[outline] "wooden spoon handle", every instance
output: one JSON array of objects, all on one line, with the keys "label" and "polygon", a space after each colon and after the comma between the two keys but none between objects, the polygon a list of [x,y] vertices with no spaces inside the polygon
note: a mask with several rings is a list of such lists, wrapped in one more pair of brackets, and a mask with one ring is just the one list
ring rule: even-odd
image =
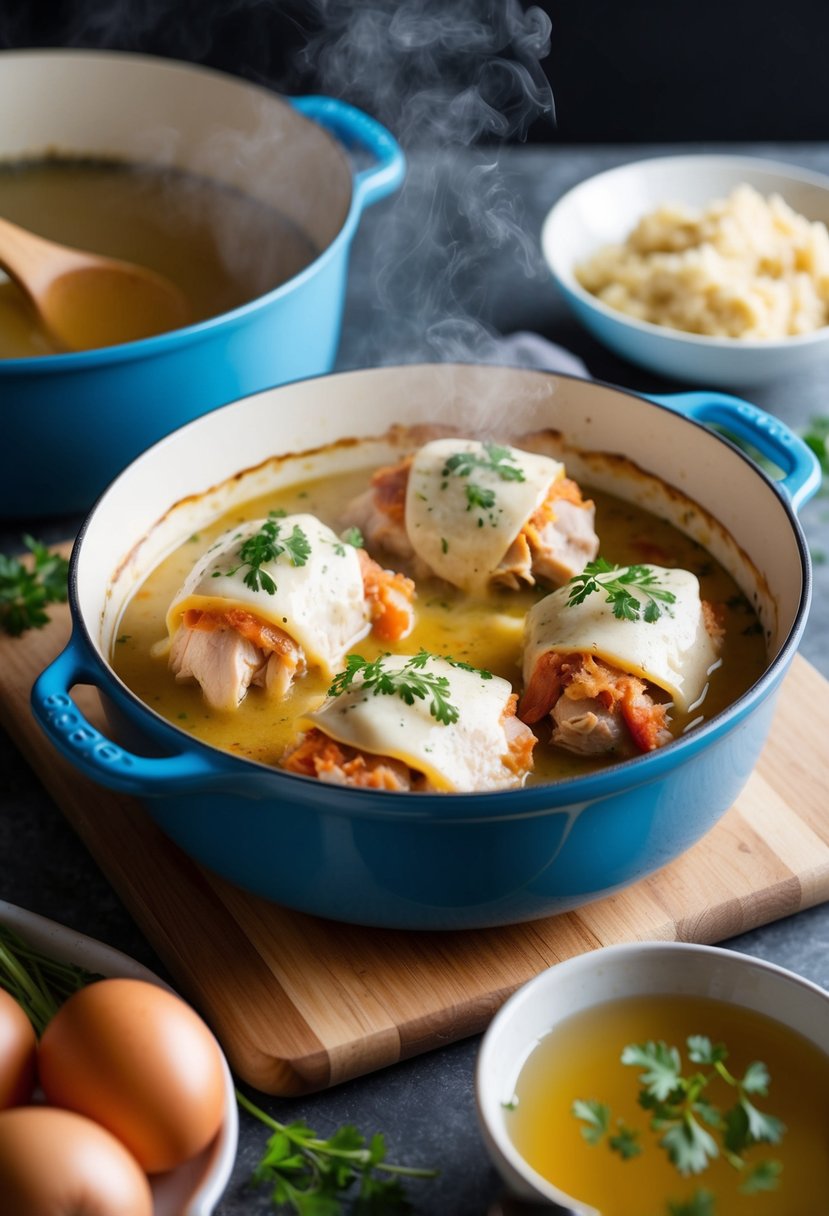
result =
[{"label": "wooden spoon handle", "polygon": [[84,261],[84,255],[32,233],[5,219],[0,218],[0,265],[28,294],[35,296],[46,289],[55,278],[74,266]]}]

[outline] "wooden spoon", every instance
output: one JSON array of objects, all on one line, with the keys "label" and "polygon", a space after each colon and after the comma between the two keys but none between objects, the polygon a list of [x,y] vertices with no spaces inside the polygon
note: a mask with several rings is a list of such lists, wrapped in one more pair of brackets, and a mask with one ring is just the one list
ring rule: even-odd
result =
[{"label": "wooden spoon", "polygon": [[82,351],[133,341],[181,327],[188,322],[188,308],[183,293],[169,281],[154,272],[134,264],[67,247],[38,236],[4,219],[0,219],[0,265],[26,294],[34,306],[45,329],[63,351]]}]

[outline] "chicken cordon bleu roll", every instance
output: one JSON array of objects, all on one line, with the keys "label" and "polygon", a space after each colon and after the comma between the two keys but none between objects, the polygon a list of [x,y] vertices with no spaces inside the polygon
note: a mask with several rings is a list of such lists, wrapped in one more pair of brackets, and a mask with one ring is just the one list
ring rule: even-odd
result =
[{"label": "chicken cordon bleu roll", "polygon": [[169,665],[178,680],[197,680],[208,704],[216,710],[236,710],[253,684],[277,699],[285,696],[293,681],[310,668],[318,668],[327,679],[338,669],[347,650],[370,631],[386,641],[405,637],[413,625],[414,582],[400,574],[383,569],[362,550],[339,538],[334,531],[310,514],[276,515],[245,522],[223,533],[196,563],[170,605],[167,615]]},{"label": "chicken cordon bleu roll", "polygon": [[594,527],[595,504],[583,498],[578,484],[565,476],[564,464],[549,457],[498,444],[460,438],[440,438],[427,443],[399,464],[378,470],[369,489],[349,506],[346,520],[361,527],[367,544],[412,561],[416,577],[431,573],[469,593],[483,593],[493,584],[515,589],[541,581],[557,587],[579,571],[597,554],[598,542]]},{"label": "chicken cordon bleu roll", "polygon": [[589,565],[584,573],[535,604],[526,617],[523,656],[524,690],[518,711],[523,721],[533,725],[549,715],[552,727],[551,743],[576,753],[629,755],[652,750],[670,741],[670,710],[674,706],[685,715],[700,706],[706,693],[710,674],[718,664],[722,632],[714,606],[701,599],[697,576],[683,569],[639,565],[615,568],[600,560]]},{"label": "chicken cordon bleu roll", "polygon": [[305,717],[310,728],[282,759],[283,769],[331,783],[389,790],[480,791],[521,786],[531,768],[535,734],[515,716],[517,698],[508,681],[485,671],[422,651],[415,656],[385,655],[370,662],[355,654],[348,657],[346,668],[336,677],[321,708]]}]

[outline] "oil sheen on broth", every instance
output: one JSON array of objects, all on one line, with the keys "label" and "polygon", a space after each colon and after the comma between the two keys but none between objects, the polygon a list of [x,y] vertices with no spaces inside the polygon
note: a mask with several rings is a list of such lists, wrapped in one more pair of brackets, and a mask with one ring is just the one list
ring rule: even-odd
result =
[{"label": "oil sheen on broth", "polygon": [[[818,1216],[829,1209],[829,1056],[772,1018],[708,998],[650,995],[609,1002],[568,1019],[534,1046],[518,1075],[514,1098],[505,1112],[508,1133],[523,1158],[538,1172],[570,1196],[597,1208],[605,1216],[668,1216],[670,1202],[685,1210],[696,1190],[705,1189],[715,1196],[714,1216]],[[760,1110],[781,1119],[787,1130],[778,1144],[757,1145],[746,1152],[747,1166],[769,1157],[783,1164],[779,1184],[773,1192],[740,1193],[741,1174],[721,1156],[699,1175],[682,1178],[647,1129],[647,1115],[637,1103],[642,1067],[623,1065],[618,1060],[625,1045],[661,1041],[680,1050],[686,1078],[696,1067],[688,1064],[686,1038],[702,1034],[728,1048],[727,1068],[738,1078],[752,1061],[763,1061],[771,1078],[767,1096],[753,1099]],[[590,1145],[570,1109],[575,1099],[601,1101],[609,1106],[614,1127],[617,1117],[640,1132],[641,1155],[624,1160],[604,1143]],[[734,1090],[718,1078],[705,1089],[705,1097],[723,1113],[734,1105]]]},{"label": "oil sheen on broth", "polygon": [[[131,261],[162,274],[179,287],[186,297],[192,322],[197,322],[245,304],[290,279],[318,255],[308,238],[271,208],[233,188],[184,171],[116,161],[58,157],[12,162],[0,167],[0,215],[43,237],[92,252]],[[56,353],[56,348],[42,329],[23,292],[0,272],[0,358],[26,357]]]},{"label": "oil sheen on broth", "polygon": [[[296,717],[320,704],[328,687],[325,679],[312,673],[296,683],[283,701],[269,701],[261,691],[253,688],[235,713],[214,713],[205,706],[199,686],[175,682],[165,659],[151,657],[152,647],[166,636],[165,617],[169,604],[192,566],[217,536],[242,520],[261,518],[273,509],[312,513],[339,531],[341,506],[366,487],[371,470],[362,470],[307,483],[248,502],[190,538],[151,573],[126,608],[113,651],[113,668],[138,697],[168,720],[206,742],[243,757],[276,765],[287,745],[297,738]],[[764,638],[756,616],[730,576],[699,546],[670,525],[634,505],[584,487],[596,504],[602,555],[618,564],[651,561],[679,565],[699,575],[703,597],[725,605],[726,642],[721,669],[715,671],[701,712],[710,717],[741,695],[759,677],[766,664]],[[542,589],[493,593],[485,602],[468,599],[441,581],[418,581],[415,629],[397,649],[412,654],[423,648],[435,654],[447,654],[505,677],[518,689],[524,614],[543,593]],[[582,774],[612,761],[581,758],[546,745],[547,727],[540,727],[531,783]],[[367,636],[352,649],[369,659],[391,648],[388,644]],[[675,734],[687,727],[688,720],[677,713],[673,726]]]}]

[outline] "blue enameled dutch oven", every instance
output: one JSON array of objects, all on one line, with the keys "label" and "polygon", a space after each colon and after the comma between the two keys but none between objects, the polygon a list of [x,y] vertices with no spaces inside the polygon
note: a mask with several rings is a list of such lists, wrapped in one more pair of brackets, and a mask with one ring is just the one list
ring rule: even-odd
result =
[{"label": "blue enameled dutch oven", "polygon": [[[284,284],[229,313],[156,337],[96,351],[0,360],[0,399],[4,413],[5,442],[0,449],[0,515],[28,517],[86,511],[108,482],[135,456],[168,432],[217,406],[268,387],[331,370],[339,341],[350,246],[364,208],[389,194],[403,181],[404,154],[387,130],[363,112],[327,96],[283,99],[266,89],[205,68],[119,52],[49,51],[0,53],[0,158],[8,163],[56,152],[178,168],[212,178],[271,206],[287,224],[296,225],[319,255]],[[369,166],[354,172],[345,149],[358,149]]]},{"label": "blue enameled dutch oven", "polygon": [[[669,862],[705,834],[732,804],[751,773],[770,726],[778,689],[793,657],[807,617],[811,588],[808,550],[795,512],[819,485],[818,462],[803,442],[776,419],[733,397],[703,392],[650,399],[597,383],[526,370],[459,365],[412,366],[353,372],[286,385],[214,411],[170,435],[131,464],[99,498],[74,547],[69,581],[73,635],[65,651],[39,676],[33,691],[33,712],[57,748],[95,781],[140,797],[151,816],[189,855],[237,884],[293,908],[345,921],[396,927],[459,928],[504,924],[561,912],[623,887]],[[488,417],[499,435],[549,427],[560,434],[567,471],[583,483],[647,505],[697,539],[727,567],[756,607],[768,641],[768,666],[760,679],[730,707],[662,749],[585,776],[509,791],[470,794],[405,794],[334,787],[260,765],[201,744],[136,698],[113,672],[110,660],[125,602],[163,555],[235,504],[291,480],[303,481],[338,467],[367,468],[394,453],[391,442],[370,443],[365,437],[385,435],[392,420],[404,426],[438,420],[485,432]],[[97,686],[108,712],[107,738],[81,715],[71,695],[76,683]],[[783,471],[776,482],[709,423],[750,442]]]}]

